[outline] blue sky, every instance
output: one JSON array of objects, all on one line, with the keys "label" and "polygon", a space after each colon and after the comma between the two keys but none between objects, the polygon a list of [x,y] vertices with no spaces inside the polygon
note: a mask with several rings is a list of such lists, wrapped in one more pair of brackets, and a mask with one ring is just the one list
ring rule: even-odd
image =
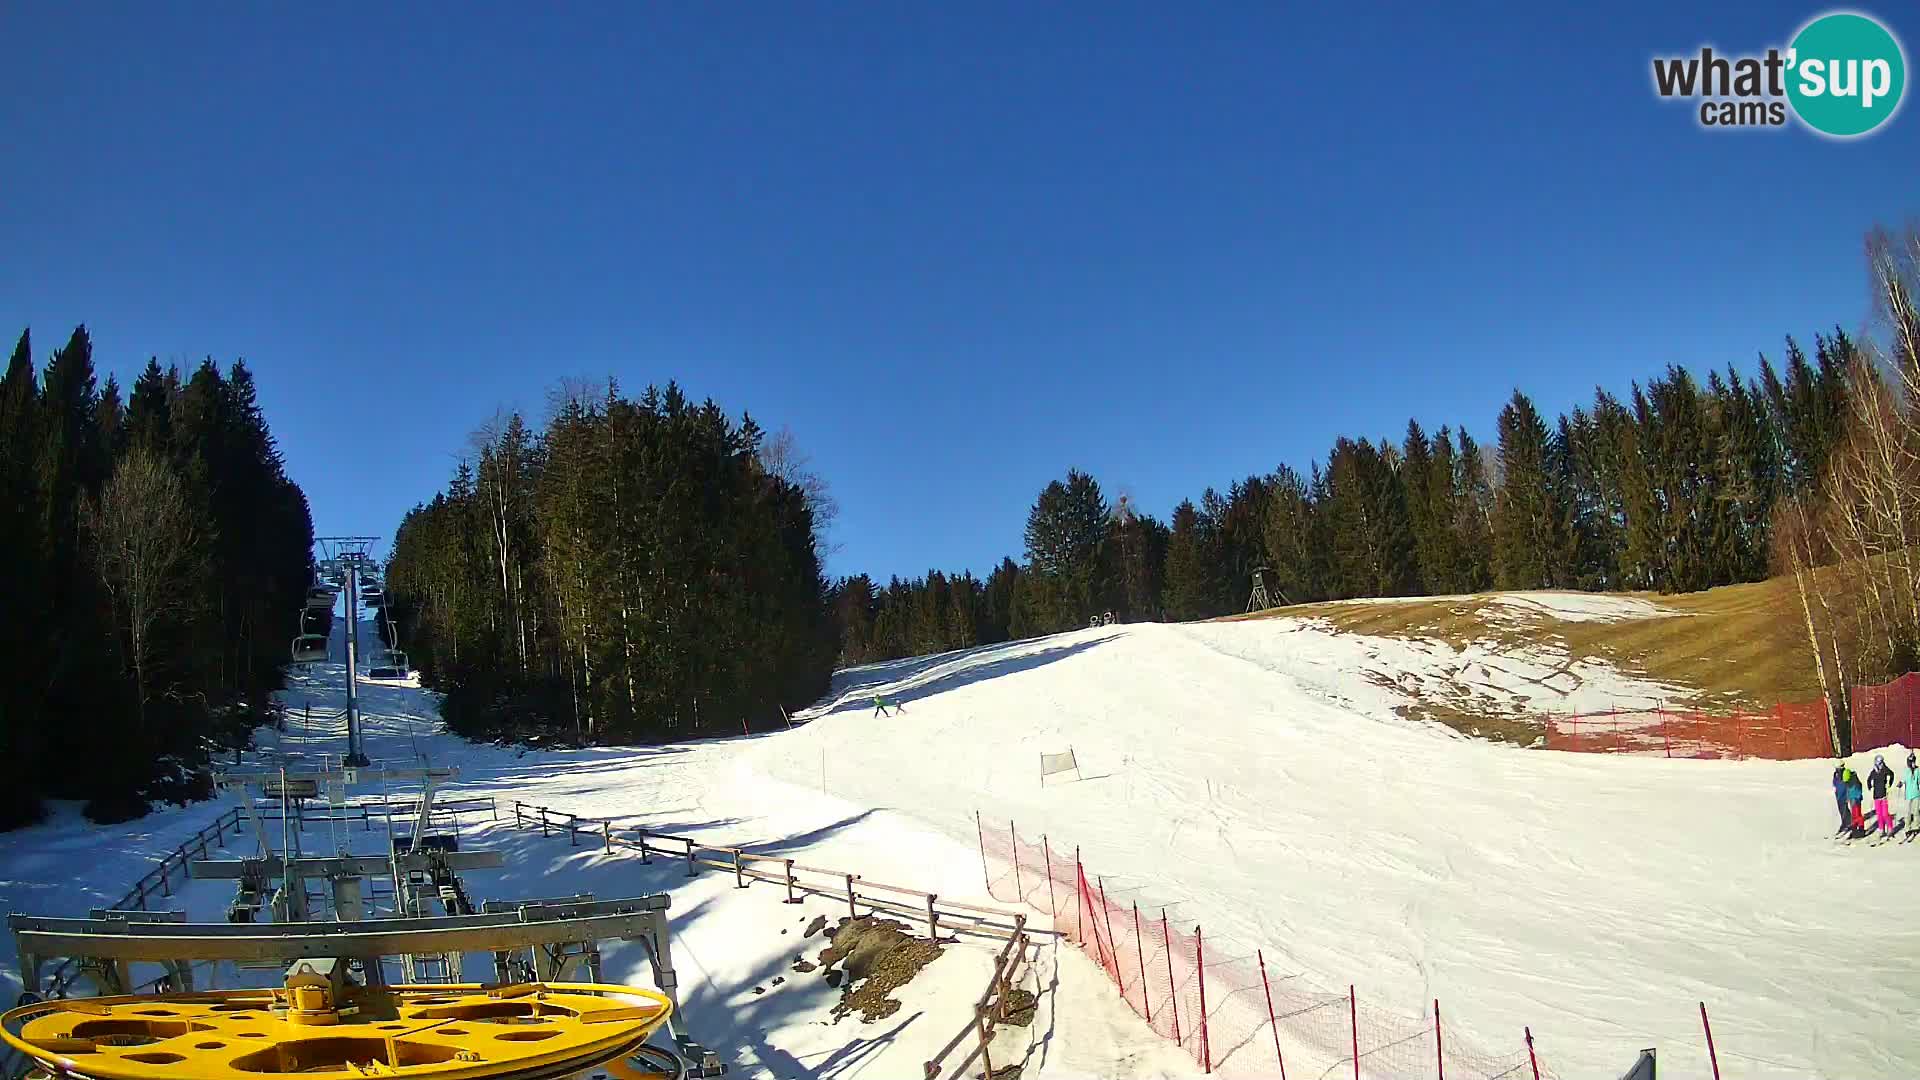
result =
[{"label": "blue sky", "polygon": [[[536,19],[525,5],[5,5],[0,21],[0,331],[32,325],[40,358],[84,320],[103,365],[127,378],[147,360],[245,359],[321,533],[383,533],[445,482],[472,429],[501,407],[539,413],[558,376],[615,374],[630,391],[672,378],[773,430],[790,425],[842,503],[833,572],[982,568],[1019,549],[1025,511],[1042,484],[1077,465],[1162,516],[1181,498],[1286,461],[1303,467],[1339,434],[1399,436],[1409,415],[1491,436],[1496,409],[1517,384],[1551,412],[1674,363],[1749,366],[1784,337],[1869,319],[1861,233],[1920,213],[1920,120],[1911,104],[1876,137],[1829,143],[1801,130],[1711,133],[1651,92],[1651,55],[1781,45],[1818,5],[1660,2],[1594,5],[1464,3],[1444,15],[1403,5],[949,5],[568,5],[566,19]],[[1913,57],[1920,22],[1883,8]]]}]

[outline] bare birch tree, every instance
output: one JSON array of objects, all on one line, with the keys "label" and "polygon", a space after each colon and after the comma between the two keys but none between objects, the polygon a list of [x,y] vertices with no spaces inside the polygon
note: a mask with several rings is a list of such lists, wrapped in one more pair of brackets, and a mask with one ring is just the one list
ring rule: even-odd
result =
[{"label": "bare birch tree", "polygon": [[161,458],[142,448],[134,448],[119,463],[90,512],[100,575],[113,601],[116,618],[125,636],[135,676],[141,721],[144,727],[147,701],[153,695],[155,635],[167,628],[182,626],[192,618],[198,587],[195,571],[199,563],[198,529],[179,478]]}]

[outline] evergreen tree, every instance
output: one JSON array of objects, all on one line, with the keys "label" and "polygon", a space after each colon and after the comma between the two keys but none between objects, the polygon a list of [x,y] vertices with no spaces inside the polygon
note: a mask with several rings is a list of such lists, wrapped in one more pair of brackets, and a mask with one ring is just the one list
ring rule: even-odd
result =
[{"label": "evergreen tree", "polygon": [[1209,516],[1204,514],[1189,500],[1183,500],[1173,511],[1168,539],[1163,600],[1167,618],[1176,621],[1210,618],[1225,613],[1218,609],[1218,599],[1224,589],[1217,528]]},{"label": "evergreen tree", "polygon": [[1497,426],[1503,475],[1493,515],[1494,550],[1498,586],[1509,589],[1557,588],[1566,585],[1567,518],[1553,475],[1548,429],[1530,400],[1518,389],[1500,415]]}]

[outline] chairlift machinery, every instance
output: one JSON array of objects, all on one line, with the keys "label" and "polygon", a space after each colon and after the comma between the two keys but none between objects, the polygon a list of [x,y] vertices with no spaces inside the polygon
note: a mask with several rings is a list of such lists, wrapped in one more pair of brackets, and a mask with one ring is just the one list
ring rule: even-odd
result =
[{"label": "chairlift machinery", "polygon": [[[263,1073],[316,1072],[352,1077],[400,1075],[448,1080],[623,1080],[651,1076],[719,1076],[727,1068],[692,1038],[678,1006],[665,894],[601,901],[590,895],[474,904],[461,872],[504,865],[499,851],[461,850],[455,833],[434,830],[434,796],[456,769],[360,769],[217,773],[219,788],[242,795],[243,827],[259,847],[250,858],[189,862],[191,878],[237,882],[228,923],[188,924],[179,912],[92,911],[85,920],[10,915],[25,990],[17,1007],[0,1016],[0,1038],[27,1066],[28,1080],[238,1080]],[[378,855],[306,854],[291,823],[299,806],[318,797],[340,808],[348,787],[374,782],[419,782],[419,804],[411,829]],[[602,983],[601,942],[637,941],[650,962],[655,988]],[[250,989],[195,988],[196,971],[224,961],[244,970],[274,970],[280,985]],[[492,956],[492,981],[464,982],[459,958],[470,952]],[[104,997],[66,998],[81,980],[58,976],[62,969],[83,971]],[[370,883],[392,881],[392,906],[383,913],[367,903]],[[278,804],[283,846],[272,848],[265,812]],[[135,986],[135,963],[160,965],[160,980]],[[318,902],[306,889],[315,879],[327,885]],[[648,1042],[663,1027],[672,1036],[665,1046]],[[397,962],[402,979],[390,983],[387,968]]]}]

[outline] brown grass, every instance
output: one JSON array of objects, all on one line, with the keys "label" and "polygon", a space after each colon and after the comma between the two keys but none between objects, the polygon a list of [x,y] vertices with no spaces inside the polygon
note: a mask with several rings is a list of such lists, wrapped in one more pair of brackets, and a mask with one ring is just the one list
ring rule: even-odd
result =
[{"label": "brown grass", "polygon": [[[1235,618],[1316,617],[1349,632],[1376,636],[1441,639],[1460,648],[1473,641],[1493,640],[1518,646],[1552,640],[1563,644],[1572,659],[1601,658],[1624,670],[1695,691],[1693,704],[1718,708],[1769,706],[1778,702],[1813,700],[1820,694],[1817,676],[1808,655],[1797,597],[1790,577],[1678,595],[1626,593],[1683,614],[1668,617],[1599,622],[1563,622],[1544,612],[1528,621],[1516,617],[1514,609],[1491,604],[1488,595],[1379,604],[1308,604],[1274,609]],[[1460,714],[1441,703],[1423,703],[1420,711],[1464,731],[1478,726],[1487,737],[1517,739],[1538,725]],[[1490,730],[1510,723],[1518,727],[1505,735]]]}]

